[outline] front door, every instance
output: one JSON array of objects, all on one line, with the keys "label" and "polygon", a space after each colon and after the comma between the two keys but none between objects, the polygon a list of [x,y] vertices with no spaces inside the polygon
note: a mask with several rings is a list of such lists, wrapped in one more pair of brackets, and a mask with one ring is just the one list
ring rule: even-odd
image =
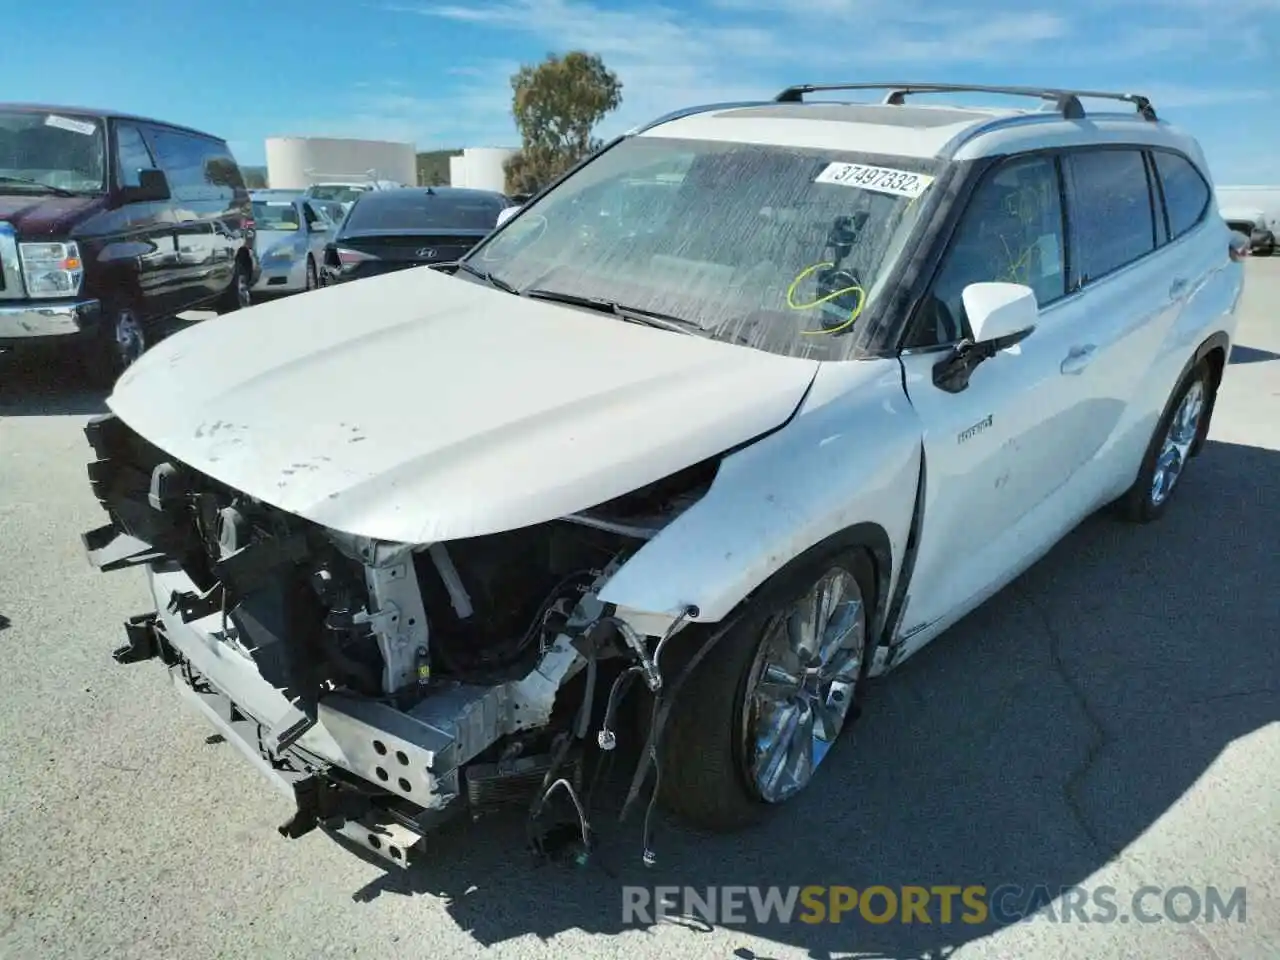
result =
[{"label": "front door", "polygon": [[[1053,156],[1008,160],[987,173],[966,210],[922,311],[925,339],[902,357],[908,395],[922,421],[926,488],[922,533],[902,628],[921,643],[999,588],[1076,521],[1066,517],[1060,493],[1080,465],[1087,445],[1080,440],[1088,380],[1071,374],[1066,360],[1079,333],[1081,297],[1068,295],[1066,244],[1059,163]],[[1036,330],[1019,344],[978,365],[965,389],[951,393],[933,385],[932,368],[947,355],[946,344],[971,336],[961,297],[966,285],[985,281],[1019,282],[1034,289],[1041,310]]]}]

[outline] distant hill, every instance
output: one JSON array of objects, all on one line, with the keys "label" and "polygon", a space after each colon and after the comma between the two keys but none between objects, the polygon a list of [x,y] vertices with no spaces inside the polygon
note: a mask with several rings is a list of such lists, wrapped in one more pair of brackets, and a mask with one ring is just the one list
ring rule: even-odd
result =
[{"label": "distant hill", "polygon": [[462,148],[421,152],[417,153],[417,169],[418,185],[427,186],[437,186],[450,185],[449,157],[462,155]]}]

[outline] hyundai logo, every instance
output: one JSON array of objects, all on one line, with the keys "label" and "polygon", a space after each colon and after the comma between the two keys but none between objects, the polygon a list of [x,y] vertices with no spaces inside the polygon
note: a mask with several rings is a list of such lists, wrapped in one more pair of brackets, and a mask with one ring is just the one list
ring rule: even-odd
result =
[{"label": "hyundai logo", "polygon": [[432,248],[421,248],[416,251],[416,256],[423,259],[435,259],[437,255],[436,249]]}]

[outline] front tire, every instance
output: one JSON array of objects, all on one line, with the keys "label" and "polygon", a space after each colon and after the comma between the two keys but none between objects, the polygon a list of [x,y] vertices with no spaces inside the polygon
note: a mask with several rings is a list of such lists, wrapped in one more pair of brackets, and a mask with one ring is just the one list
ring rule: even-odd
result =
[{"label": "front tire", "polygon": [[87,378],[95,388],[110,389],[121,374],[141,357],[148,347],[146,333],[141,320],[133,310],[127,307],[122,307],[110,311],[104,318],[101,328],[82,346],[81,363]]},{"label": "front tire", "polygon": [[305,269],[304,292],[309,292],[318,288],[319,285],[316,265],[314,259],[308,256]]},{"label": "front tire", "polygon": [[[779,575],[749,602],[742,619],[696,667],[676,695],[661,746],[659,800],[666,810],[695,827],[717,833],[745,828],[804,790],[839,735],[858,715],[870,660],[869,613],[874,604],[874,567],[867,552],[857,548],[826,555]],[[674,676],[678,666],[663,671]]]},{"label": "front tire", "polygon": [[1118,504],[1122,518],[1135,523],[1150,523],[1164,515],[1184,473],[1188,462],[1201,445],[1208,428],[1208,414],[1213,400],[1214,382],[1208,362],[1201,360],[1182,380],[1170,398],[1150,442],[1135,482]]}]

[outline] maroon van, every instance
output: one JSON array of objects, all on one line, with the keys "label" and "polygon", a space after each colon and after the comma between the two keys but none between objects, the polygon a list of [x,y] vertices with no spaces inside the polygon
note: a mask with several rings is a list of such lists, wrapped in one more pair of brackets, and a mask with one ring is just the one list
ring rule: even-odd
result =
[{"label": "maroon van", "polygon": [[238,165],[224,140],[177,125],[101,111],[20,104],[0,104],[0,349],[52,348],[75,351],[93,382],[106,387],[146,349],[153,323],[186,310],[212,308],[225,312],[249,305],[249,292],[258,275],[251,202]]}]

